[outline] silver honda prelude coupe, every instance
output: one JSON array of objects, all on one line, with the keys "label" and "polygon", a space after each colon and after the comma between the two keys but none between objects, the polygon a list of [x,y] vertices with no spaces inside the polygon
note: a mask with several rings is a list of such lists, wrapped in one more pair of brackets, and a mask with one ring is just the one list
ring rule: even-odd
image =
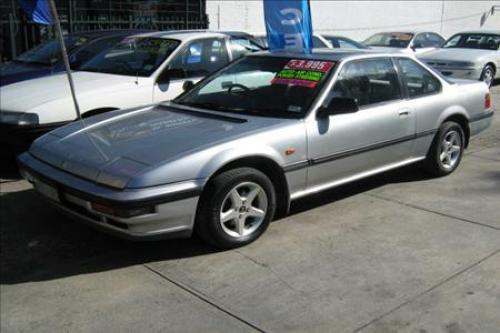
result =
[{"label": "silver honda prelude coupe", "polygon": [[427,170],[437,176],[448,175],[456,169],[470,138],[490,125],[494,113],[488,88],[482,81],[449,81],[409,55],[348,51],[319,50],[307,55],[280,53],[257,53],[238,60],[193,86],[186,83],[184,94],[171,102],[136,109],[116,111],[91,117],[54,130],[35,141],[29,150],[18,158],[22,176],[34,184],[36,190],[69,215],[105,230],[136,239],[188,236],[195,232],[208,242],[220,248],[231,248],[250,243],[262,235],[276,214],[286,214],[292,200],[385,171],[420,161]]}]

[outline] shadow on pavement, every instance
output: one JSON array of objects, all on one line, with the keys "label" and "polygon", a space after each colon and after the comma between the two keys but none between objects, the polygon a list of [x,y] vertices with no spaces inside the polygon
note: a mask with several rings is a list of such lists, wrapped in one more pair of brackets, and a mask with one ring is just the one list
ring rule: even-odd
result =
[{"label": "shadow on pavement", "polygon": [[[0,257],[1,284],[14,284],[32,281],[42,281],[82,274],[106,271],[139,264],[205,255],[218,251],[205,245],[196,238],[191,239],[171,240],[152,242],[128,242],[104,234],[84,225],[74,222],[47,205],[47,203],[31,190],[5,193],[0,197],[0,239],[2,246]],[[296,214],[391,183],[400,183],[417,181],[429,178],[418,167],[412,166],[383,174],[334,189],[296,201],[292,204],[291,215]]]}]

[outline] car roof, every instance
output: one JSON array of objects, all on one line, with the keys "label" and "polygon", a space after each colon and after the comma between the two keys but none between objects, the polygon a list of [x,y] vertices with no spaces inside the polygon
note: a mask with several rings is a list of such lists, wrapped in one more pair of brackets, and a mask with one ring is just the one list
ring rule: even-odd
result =
[{"label": "car roof", "polygon": [[293,53],[282,51],[265,51],[249,54],[246,56],[252,57],[256,56],[257,57],[261,56],[266,57],[283,57],[300,59],[304,59],[328,61],[334,61],[339,62],[348,58],[362,57],[371,55],[393,57],[412,57],[401,53],[402,54],[388,53],[367,49],[338,49],[320,48],[312,49],[312,52],[307,54],[299,53]]},{"label": "car roof", "polygon": [[92,39],[111,36],[132,35],[150,32],[152,32],[152,30],[135,29],[114,29],[116,30],[94,31],[82,31],[69,33],[68,36],[76,36],[74,37],[80,36]]},{"label": "car roof", "polygon": [[139,34],[144,37],[148,37],[167,38],[177,39],[183,41],[201,37],[212,37],[219,38],[227,36],[231,36],[240,37],[247,36],[251,37],[250,35],[243,32],[233,31],[222,31],[200,30],[180,30],[176,31],[163,31],[151,33]]},{"label": "car roof", "polygon": [[500,30],[487,30],[479,31],[481,30],[477,30],[475,31],[464,31],[458,32],[454,34],[453,35],[453,36],[461,34],[491,34],[500,35]]}]

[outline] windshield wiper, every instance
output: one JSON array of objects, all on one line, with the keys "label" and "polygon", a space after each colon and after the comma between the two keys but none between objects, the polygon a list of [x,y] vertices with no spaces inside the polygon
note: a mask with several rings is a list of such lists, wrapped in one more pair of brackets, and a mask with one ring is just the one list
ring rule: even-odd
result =
[{"label": "windshield wiper", "polygon": [[215,111],[243,112],[247,110],[243,108],[236,108],[223,106],[216,103],[210,102],[174,102],[177,104],[182,105],[199,108],[217,110]]}]

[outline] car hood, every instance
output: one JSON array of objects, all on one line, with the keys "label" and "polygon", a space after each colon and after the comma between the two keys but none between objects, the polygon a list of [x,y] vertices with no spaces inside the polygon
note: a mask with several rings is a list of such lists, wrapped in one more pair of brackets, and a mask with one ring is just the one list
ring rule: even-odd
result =
[{"label": "car hood", "polygon": [[42,76],[47,75],[53,72],[54,68],[53,66],[45,66],[33,64],[14,62],[9,62],[4,64],[0,65],[0,86],[2,86],[25,80]]},{"label": "car hood", "polygon": [[[58,73],[58,74],[12,84],[1,88],[2,110],[27,112],[36,107],[49,102],[60,99],[67,99],[70,94],[68,79],[65,73]],[[99,73],[77,71],[73,73],[73,79],[78,96],[79,97],[91,92],[109,90],[119,85],[134,79],[127,76]]]},{"label": "car hood", "polygon": [[80,121],[55,130],[36,140],[30,149],[30,153],[39,159],[56,167],[89,180],[116,188],[124,188],[133,177],[174,160],[237,138],[259,132],[283,122],[283,120],[270,118],[237,116],[229,114],[225,115],[208,111],[195,111],[191,109],[181,109],[166,105],[160,105],[152,107],[125,111],[117,111],[89,118],[90,123]]},{"label": "car hood", "polygon": [[497,51],[476,49],[456,48],[451,48],[443,49],[443,48],[424,53],[419,58],[425,61],[431,60],[454,61],[458,61],[462,62],[467,61],[474,61],[479,59],[484,56],[488,56],[493,54]]}]

